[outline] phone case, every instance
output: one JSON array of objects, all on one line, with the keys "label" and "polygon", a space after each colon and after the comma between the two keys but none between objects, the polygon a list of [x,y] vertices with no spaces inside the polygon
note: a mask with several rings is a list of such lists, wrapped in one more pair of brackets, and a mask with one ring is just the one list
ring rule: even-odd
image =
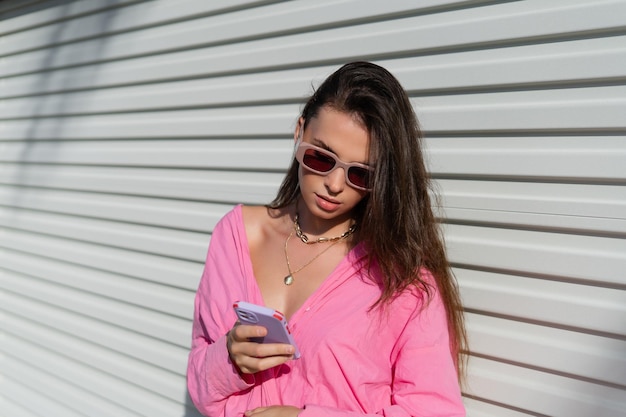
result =
[{"label": "phone case", "polygon": [[268,333],[265,337],[250,339],[259,343],[282,343],[291,344],[295,349],[294,358],[299,358],[300,354],[299,350],[290,332],[288,324],[283,314],[280,312],[270,308],[242,301],[232,304],[236,314],[242,324],[259,325],[265,327]]}]

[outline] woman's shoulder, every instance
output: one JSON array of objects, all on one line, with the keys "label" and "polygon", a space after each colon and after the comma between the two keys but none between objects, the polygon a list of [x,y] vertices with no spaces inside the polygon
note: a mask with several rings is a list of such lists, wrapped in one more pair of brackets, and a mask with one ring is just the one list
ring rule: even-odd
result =
[{"label": "woman's shoulder", "polygon": [[250,205],[241,205],[240,207],[242,219],[245,228],[249,235],[254,232],[255,233],[262,229],[268,222],[270,218],[268,210],[269,210],[266,206]]},{"label": "woman's shoulder", "polygon": [[248,239],[251,243],[265,239],[275,230],[278,228],[285,213],[284,210],[278,209],[274,209],[264,206],[242,205],[241,207],[242,219]]},{"label": "woman's shoulder", "polygon": [[242,205],[240,204],[233,207],[222,215],[219,219],[215,225],[213,232],[219,231],[221,229],[236,229],[238,224],[242,224]]},{"label": "woman's shoulder", "polygon": [[253,225],[261,223],[268,217],[268,209],[266,206],[258,205],[239,205],[240,209],[243,216],[244,223],[247,225]]},{"label": "woman's shoulder", "polygon": [[417,314],[426,309],[433,308],[437,309],[441,307],[441,302],[440,295],[437,283],[434,277],[430,271],[423,269],[419,272],[419,280],[408,286],[400,292],[396,293],[392,300],[391,304],[397,308],[411,312],[411,314]]}]

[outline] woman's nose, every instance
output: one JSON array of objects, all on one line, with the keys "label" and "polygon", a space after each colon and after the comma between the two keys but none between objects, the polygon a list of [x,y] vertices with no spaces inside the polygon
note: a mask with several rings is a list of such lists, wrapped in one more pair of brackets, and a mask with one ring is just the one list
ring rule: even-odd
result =
[{"label": "woman's nose", "polygon": [[345,172],[343,168],[337,168],[329,173],[325,178],[325,184],[329,192],[336,194],[343,190],[345,186]]}]

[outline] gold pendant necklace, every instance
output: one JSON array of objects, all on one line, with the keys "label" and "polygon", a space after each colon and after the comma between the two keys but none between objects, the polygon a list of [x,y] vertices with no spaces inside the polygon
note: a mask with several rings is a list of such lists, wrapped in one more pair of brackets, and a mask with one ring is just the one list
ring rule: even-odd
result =
[{"label": "gold pendant necklace", "polygon": [[[285,285],[290,286],[294,281],[294,275],[302,270],[331,248],[341,240],[346,238],[354,232],[356,228],[356,224],[352,224],[348,230],[342,234],[342,235],[330,238],[322,237],[310,242],[309,239],[301,230],[298,220],[298,213],[296,213],[294,219],[294,229],[286,239],[284,247],[284,251],[287,267],[289,273],[283,280]],[[306,244],[323,243],[333,243],[323,250],[303,265],[294,271],[292,271],[288,254],[288,243],[294,233],[301,239],[301,241]]]},{"label": "gold pendant necklace", "polygon": [[332,244],[327,247],[303,265],[294,271],[292,271],[288,254],[288,243],[295,231],[292,231],[286,240],[284,247],[284,251],[287,267],[289,274],[285,276],[283,280],[285,285],[290,286],[294,281],[294,275],[302,270],[339,242],[339,240],[335,240]]}]

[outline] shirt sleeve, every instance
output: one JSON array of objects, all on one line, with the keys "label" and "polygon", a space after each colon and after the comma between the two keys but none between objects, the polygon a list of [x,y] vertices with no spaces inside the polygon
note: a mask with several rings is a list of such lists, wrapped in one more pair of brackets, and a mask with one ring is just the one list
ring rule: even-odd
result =
[{"label": "shirt sleeve", "polygon": [[445,309],[438,293],[434,293],[432,298],[426,306],[421,309],[413,297],[412,305],[417,307],[409,307],[406,296],[402,302],[406,304],[401,308],[413,308],[413,312],[410,316],[396,343],[393,366],[393,380],[390,405],[370,414],[336,409],[317,404],[307,404],[298,417],[313,417],[317,416],[334,417],[355,417],[374,416],[397,417],[462,417],[466,415],[462,400],[457,374],[450,348],[448,328]]},{"label": "shirt sleeve", "polygon": [[237,269],[232,266],[236,264],[236,249],[233,242],[233,232],[229,229],[227,221],[222,220],[215,228],[213,232],[205,266],[195,298],[191,348],[188,360],[187,375],[187,384],[190,397],[198,410],[203,414],[209,416],[218,416],[225,415],[225,411],[230,398],[230,405],[245,396],[235,395],[253,386],[243,379],[229,358],[226,342],[226,334],[234,324],[234,320],[229,321],[225,313],[232,306],[234,294],[232,290],[222,287],[220,275],[225,275],[232,279],[232,274],[237,273]]}]

